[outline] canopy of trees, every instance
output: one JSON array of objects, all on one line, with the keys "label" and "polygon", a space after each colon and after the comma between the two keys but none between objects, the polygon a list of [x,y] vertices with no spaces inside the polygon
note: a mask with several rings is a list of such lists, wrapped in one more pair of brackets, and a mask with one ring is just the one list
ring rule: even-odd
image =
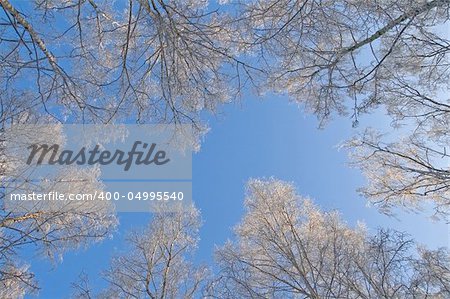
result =
[{"label": "canopy of trees", "polygon": [[[341,0],[337,1],[293,0],[278,1],[260,0],[237,2],[222,1],[219,6],[200,0],[178,1],[150,0],[131,0],[118,2],[89,0],[57,1],[44,0],[32,2],[1,0],[0,31],[0,95],[2,128],[18,123],[39,121],[107,123],[128,120],[150,123],[191,123],[200,135],[206,129],[199,116],[202,110],[213,110],[220,104],[234,99],[248,85],[260,91],[275,91],[288,95],[318,116],[322,125],[334,112],[350,115],[355,126],[359,121],[359,116],[381,106],[389,113],[395,125],[408,124],[410,133],[406,140],[411,144],[405,149],[402,141],[384,145],[380,134],[376,140],[366,134],[351,144],[357,151],[356,157],[370,162],[356,161],[370,179],[370,185],[362,193],[383,208],[398,204],[417,206],[424,200],[435,201],[437,214],[445,215],[449,204],[447,154],[450,101],[448,97],[450,43],[448,37],[450,0],[383,1]],[[370,169],[383,169],[381,173]]]},{"label": "canopy of trees", "polygon": [[[273,92],[284,94],[318,116],[320,125],[325,125],[333,115],[347,115],[357,127],[361,114],[384,109],[392,120],[394,137],[368,129],[346,144],[355,166],[361,168],[368,179],[368,185],[361,189],[361,193],[387,213],[397,206],[415,209],[430,201],[438,216],[447,221],[450,206],[449,133],[450,122],[449,75],[450,42],[448,32],[450,0],[282,0],[222,1],[212,4],[204,0],[129,0],[125,1],[87,0],[47,0],[25,1],[0,0],[0,181],[17,178],[18,168],[5,151],[6,131],[23,124],[62,123],[117,123],[121,122],[191,124],[199,138],[207,129],[200,116],[202,111],[214,111],[219,105],[234,100],[250,87],[258,93]],[[45,252],[54,247],[60,252],[108,235],[116,217],[109,207],[81,210],[77,207],[64,207],[64,213],[37,208],[37,213],[20,213],[9,209],[0,204],[0,297],[16,297],[36,288],[32,275],[18,257],[18,250],[28,244],[36,244]],[[328,277],[309,277],[318,270],[305,271],[300,286],[288,279],[289,287],[278,280],[271,288],[265,281],[268,277],[256,271],[247,272],[242,262],[231,258],[236,254],[245,262],[254,263],[243,245],[259,241],[238,230],[239,242],[220,251],[224,271],[229,271],[225,284],[235,294],[262,296],[294,291],[311,296],[331,296],[330,289],[346,296],[365,296],[372,292],[382,297],[394,294],[413,296],[426,293],[439,294],[445,291],[444,283],[432,275],[426,285],[417,285],[413,278],[398,277],[392,273],[408,268],[421,274],[421,266],[436,262],[436,253],[425,252],[419,260],[409,257],[396,264],[394,272],[386,269],[386,288],[375,290],[375,283],[354,262],[342,261],[352,272],[345,284],[337,278],[344,274],[335,271],[336,265],[322,265],[332,270]],[[335,229],[362,241],[352,249],[358,252],[380,242],[393,249],[403,243],[397,234],[384,232],[372,237],[344,226],[334,216],[317,212],[318,217],[331,226],[318,229]],[[86,182],[90,189],[100,188],[95,173],[81,173],[75,169],[61,176]],[[141,285],[128,287],[157,297],[174,292],[162,288],[159,281],[147,291]],[[262,279],[261,285],[239,285],[240,275],[256,275]],[[344,239],[323,240],[346,248],[348,240]],[[357,275],[366,287],[350,285]],[[140,246],[144,240],[137,237],[131,239],[132,246]],[[404,138],[400,140],[394,130],[403,126]],[[119,259],[125,266],[139,261]],[[367,257],[368,264],[381,261]],[[298,250],[292,254],[309,258]],[[74,190],[86,187],[73,183]],[[333,260],[340,263],[340,257],[331,255]],[[155,249],[161,257],[167,253]],[[314,250],[321,251],[319,242]],[[335,284],[343,285],[336,291]]]}]

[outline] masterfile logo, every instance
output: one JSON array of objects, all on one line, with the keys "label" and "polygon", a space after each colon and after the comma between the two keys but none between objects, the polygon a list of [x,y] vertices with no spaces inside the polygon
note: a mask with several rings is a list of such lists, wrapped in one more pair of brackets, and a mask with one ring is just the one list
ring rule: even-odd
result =
[{"label": "masterfile logo", "polygon": [[190,126],[151,125],[56,125],[33,125],[21,126],[4,132],[5,138],[5,154],[13,163],[12,167],[25,172],[28,179],[40,179],[68,167],[99,167],[103,179],[163,180],[168,179],[189,180],[192,176],[192,153],[196,146],[196,141]]},{"label": "masterfile logo", "polygon": [[150,144],[140,141],[135,141],[130,151],[126,152],[119,150],[112,152],[108,150],[101,151],[98,144],[91,150],[82,147],[79,151],[75,152],[72,150],[60,150],[60,146],[57,144],[50,145],[46,144],[33,144],[28,147],[31,151],[26,163],[28,166],[35,162],[37,166],[42,164],[47,157],[47,164],[53,165],[57,164],[62,165],[69,165],[73,164],[80,165],[107,165],[113,163],[124,166],[124,171],[128,171],[132,164],[141,165],[141,164],[148,165],[152,164],[157,165],[163,165],[171,161],[166,156],[166,151],[162,150],[156,150],[158,144],[154,143]]}]

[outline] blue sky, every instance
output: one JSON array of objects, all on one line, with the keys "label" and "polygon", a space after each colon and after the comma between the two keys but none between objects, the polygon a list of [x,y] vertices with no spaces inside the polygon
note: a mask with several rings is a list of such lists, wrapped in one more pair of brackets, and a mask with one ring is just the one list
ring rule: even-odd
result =
[{"label": "blue sky", "polygon": [[[433,222],[424,214],[413,214],[398,213],[398,220],[378,213],[376,209],[367,207],[366,201],[356,193],[356,189],[364,184],[364,179],[357,169],[350,169],[347,164],[347,155],[345,151],[339,151],[335,146],[357,132],[352,128],[350,119],[343,117],[333,120],[322,130],[317,129],[318,122],[315,117],[307,114],[283,97],[267,96],[262,99],[251,96],[244,98],[241,102],[224,106],[217,115],[207,117],[211,130],[205,137],[200,152],[193,156],[193,195],[195,203],[201,210],[204,224],[200,232],[201,241],[195,258],[200,263],[208,263],[212,261],[214,248],[224,243],[228,238],[232,238],[232,227],[237,224],[242,214],[245,185],[247,179],[272,176],[295,183],[299,194],[313,198],[323,210],[338,209],[349,224],[354,225],[357,220],[364,221],[369,229],[380,227],[388,227],[408,232],[419,242],[431,247],[448,246],[448,226],[442,223]],[[26,253],[42,289],[39,298],[64,298],[70,295],[70,285],[82,271],[88,274],[93,285],[98,289],[106,284],[99,276],[100,271],[107,268],[112,254],[125,251],[123,239],[129,229],[147,224],[152,215],[144,213],[120,213],[119,218],[121,223],[118,230],[111,239],[83,250],[66,254],[62,263],[51,263],[36,256],[31,250]],[[383,127],[388,126],[388,119],[380,113],[360,119],[360,127],[370,126]]]}]

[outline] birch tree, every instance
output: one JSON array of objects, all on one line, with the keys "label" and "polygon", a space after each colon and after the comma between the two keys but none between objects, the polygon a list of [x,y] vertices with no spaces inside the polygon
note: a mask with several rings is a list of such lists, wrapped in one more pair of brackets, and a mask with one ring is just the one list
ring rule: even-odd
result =
[{"label": "birch tree", "polygon": [[372,236],[361,224],[354,228],[346,224],[336,212],[323,212],[309,200],[299,196],[292,185],[275,179],[268,180],[253,180],[249,182],[248,193],[245,203],[246,211],[240,223],[235,230],[235,241],[230,241],[216,252],[220,271],[216,279],[209,286],[208,296],[216,298],[427,298],[447,298],[450,294],[450,261],[447,249],[428,250],[423,248],[414,251],[414,242],[403,233],[387,230],[379,230]]},{"label": "birch tree", "polygon": [[143,230],[134,232],[129,235],[127,242],[129,249],[126,253],[113,258],[110,269],[105,272],[105,278],[109,283],[109,288],[98,296],[102,298],[118,297],[123,298],[198,298],[200,289],[205,282],[207,271],[205,267],[198,266],[193,263],[191,258],[199,240],[198,231],[201,223],[199,211],[194,207],[185,207],[179,206],[169,210],[163,206],[154,214],[147,228]]},{"label": "birch tree", "polygon": [[117,223],[114,207],[110,202],[94,201],[70,201],[52,202],[48,201],[10,202],[10,193],[28,194],[34,192],[45,194],[52,192],[68,194],[92,194],[103,191],[104,187],[99,181],[98,172],[94,170],[67,169],[67,170],[48,181],[38,184],[34,182],[24,182],[18,185],[5,183],[9,176],[0,175],[2,183],[0,197],[0,298],[22,298],[26,295],[35,294],[39,291],[38,280],[29,269],[32,264],[23,261],[22,253],[25,248],[32,249],[36,259],[47,259],[56,264],[62,261],[65,252],[82,248],[111,236],[116,227]]},{"label": "birch tree", "polygon": [[223,68],[229,63],[240,68],[244,65],[233,58],[226,41],[231,33],[221,17],[215,12],[209,10],[207,1],[198,0],[186,1],[141,1],[134,0],[117,2],[89,0],[73,1],[53,1],[49,0],[30,2],[1,0],[2,10],[0,28],[1,56],[1,99],[5,104],[25,97],[27,101],[26,109],[36,108],[61,121],[92,122],[104,123],[129,119],[142,123],[191,123],[198,129],[202,128],[197,114],[203,109],[212,110],[219,104],[228,101],[233,94],[229,81],[234,79],[235,75],[228,75]]},{"label": "birch tree", "polygon": [[[392,115],[415,103],[419,110],[425,109],[416,99],[422,100],[422,104],[432,104],[426,97],[431,97],[440,88],[448,89],[448,69],[449,43],[445,26],[448,25],[450,4],[449,0],[417,1],[365,1],[353,0],[331,1],[296,1],[292,0],[280,1],[257,0],[240,3],[239,13],[243,14],[240,25],[241,39],[249,51],[253,51],[261,63],[266,63],[269,74],[270,88],[289,94],[291,98],[303,104],[325,121],[332,112],[346,113],[347,108],[352,108],[354,122],[358,121],[358,114],[381,103],[392,107],[391,111]],[[403,99],[397,97],[404,88]],[[416,92],[426,96],[421,98]]]},{"label": "birch tree", "polygon": [[[40,288],[29,269],[30,264],[22,262],[21,253],[24,248],[33,248],[35,258],[47,258],[54,262],[61,261],[64,253],[69,250],[73,250],[85,247],[92,242],[99,241],[111,235],[117,223],[113,207],[109,202],[87,201],[48,202],[28,203],[23,205],[14,203],[5,204],[6,198],[2,196],[2,203],[0,210],[0,298],[22,298],[25,294],[34,293]],[[80,194],[104,190],[103,186],[98,183],[98,178],[93,174],[77,171],[67,171],[64,176],[59,178],[58,182],[64,181],[64,183],[58,183],[44,184],[38,188],[44,193],[51,191]]]},{"label": "birch tree", "polygon": [[417,132],[398,141],[385,142],[381,133],[368,129],[366,132],[346,143],[346,147],[349,148],[352,164],[361,169],[367,178],[367,186],[360,189],[361,193],[383,212],[389,214],[395,213],[395,209],[400,206],[408,210],[421,210],[427,207],[434,207],[434,217],[448,220],[450,204],[450,184],[449,157],[446,148],[449,144],[440,144],[427,143],[427,137]]},{"label": "birch tree", "polygon": [[30,172],[35,171],[35,167],[26,165],[21,156],[28,143],[42,143],[56,142],[63,145],[62,132],[55,126],[40,128],[39,124],[33,126],[16,123],[13,131],[1,127],[0,136],[0,179],[1,183],[0,198],[0,298],[21,298],[25,295],[38,292],[39,286],[33,274],[29,270],[30,264],[22,262],[21,253],[24,248],[33,248],[36,258],[47,258],[54,262],[59,262],[66,251],[85,247],[92,242],[99,241],[111,235],[117,223],[114,207],[109,201],[45,201],[13,200],[10,194],[22,194],[58,192],[62,194],[91,194],[102,191],[105,187],[99,181],[99,169],[81,169],[74,167],[67,167],[44,180],[39,181],[30,179]]}]

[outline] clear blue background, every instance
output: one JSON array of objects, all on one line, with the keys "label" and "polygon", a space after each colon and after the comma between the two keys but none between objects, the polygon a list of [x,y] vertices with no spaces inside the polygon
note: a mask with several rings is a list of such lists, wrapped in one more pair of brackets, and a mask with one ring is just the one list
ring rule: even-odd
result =
[{"label": "clear blue background", "polygon": [[[318,121],[284,98],[275,96],[266,96],[264,100],[258,100],[250,96],[241,102],[224,106],[220,114],[207,117],[211,130],[205,137],[200,152],[194,155],[193,164],[193,194],[195,203],[201,210],[204,223],[200,233],[201,239],[195,259],[200,263],[212,263],[214,248],[223,244],[228,238],[232,238],[232,227],[237,224],[243,212],[243,204],[245,185],[249,178],[273,177],[293,182],[301,195],[310,197],[325,210],[338,209],[351,226],[359,220],[364,221],[371,230],[380,227],[388,227],[408,232],[419,242],[431,247],[448,246],[448,228],[446,224],[433,222],[424,214],[398,214],[398,220],[381,214],[374,208],[367,207],[365,200],[356,193],[356,189],[364,184],[364,177],[355,169],[350,169],[347,163],[347,152],[335,148],[338,144],[355,134],[357,129],[352,128],[350,119],[344,117],[338,118],[328,124],[323,131],[317,129]],[[120,225],[113,238],[80,251],[68,252],[62,262],[53,264],[32,253],[33,248],[27,251],[27,258],[42,288],[39,298],[68,298],[72,291],[70,286],[82,271],[88,274],[94,287],[98,290],[106,285],[99,274],[108,267],[111,256],[124,250],[123,239],[129,229],[147,224],[152,215],[141,213],[119,213]],[[379,113],[359,120],[361,128],[368,126],[388,127],[388,119]]]}]

